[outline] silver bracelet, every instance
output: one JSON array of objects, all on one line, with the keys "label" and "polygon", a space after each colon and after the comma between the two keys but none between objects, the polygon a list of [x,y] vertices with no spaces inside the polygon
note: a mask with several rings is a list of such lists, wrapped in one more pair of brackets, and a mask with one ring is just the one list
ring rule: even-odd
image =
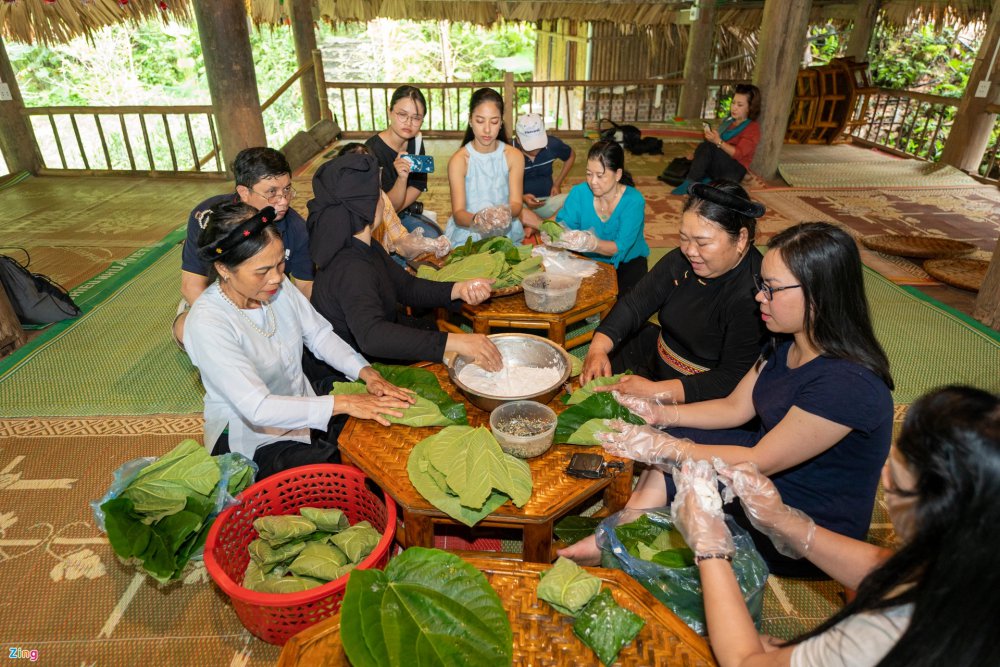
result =
[{"label": "silver bracelet", "polygon": [[696,555],[695,559],[696,563],[700,564],[703,560],[718,559],[722,559],[727,561],[731,563],[733,559],[732,554],[722,553],[709,553],[705,554],[700,554]]}]

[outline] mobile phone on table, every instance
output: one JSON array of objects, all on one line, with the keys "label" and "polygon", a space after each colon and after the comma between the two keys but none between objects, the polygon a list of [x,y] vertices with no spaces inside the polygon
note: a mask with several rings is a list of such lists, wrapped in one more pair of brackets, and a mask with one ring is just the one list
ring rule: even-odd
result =
[{"label": "mobile phone on table", "polygon": [[433,173],[435,169],[433,156],[429,155],[405,154],[401,157],[411,163],[411,172],[416,173]]}]

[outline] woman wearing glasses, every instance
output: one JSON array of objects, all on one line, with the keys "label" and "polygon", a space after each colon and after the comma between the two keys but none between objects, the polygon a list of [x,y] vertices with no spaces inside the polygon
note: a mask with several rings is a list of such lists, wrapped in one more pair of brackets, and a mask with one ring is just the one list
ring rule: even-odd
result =
[{"label": "woman wearing glasses", "polygon": [[382,190],[386,192],[404,227],[411,232],[422,227],[427,238],[438,237],[442,233],[434,222],[422,214],[423,208],[419,198],[427,189],[427,173],[411,173],[411,163],[401,156],[408,154],[425,155],[422,137],[420,131],[427,107],[425,98],[420,90],[414,86],[404,85],[394,91],[387,111],[388,127],[383,131],[369,138],[364,144],[382,167],[381,184]]},{"label": "woman wearing glasses", "polygon": [[[654,465],[672,465],[688,458],[712,461],[715,457],[730,465],[751,462],[774,481],[785,503],[811,516],[819,526],[854,539],[864,539],[869,526],[880,471],[888,454],[893,422],[892,383],[888,360],[873,331],[864,290],[861,262],[855,242],[846,232],[828,223],[804,223],[774,235],[762,263],[757,296],[761,316],[771,336],[761,357],[727,398],[680,405],[659,405],[643,397],[615,394],[618,400],[654,426],[671,427],[666,433],[653,427],[611,422],[610,432],[598,435],[610,453]],[[772,572],[781,576],[824,577],[816,566],[780,554],[765,535],[752,528],[740,505],[731,505],[735,520],[748,528]],[[652,467],[645,471],[629,503],[631,507],[658,507],[666,505],[668,489],[661,471]]]},{"label": "woman wearing glasses", "polygon": [[761,105],[761,92],[756,86],[748,84],[738,84],[735,89],[730,108],[730,114],[717,129],[705,122],[703,129],[704,140],[694,151],[692,164],[684,182],[673,190],[672,194],[685,195],[692,183],[723,179],[739,182],[745,177],[761,137],[760,127],[756,120],[759,116]]}]

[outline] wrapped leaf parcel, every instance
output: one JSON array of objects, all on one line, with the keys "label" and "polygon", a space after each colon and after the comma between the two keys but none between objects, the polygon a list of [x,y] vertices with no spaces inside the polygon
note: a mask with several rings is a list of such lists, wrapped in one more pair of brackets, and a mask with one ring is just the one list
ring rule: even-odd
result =
[{"label": "wrapped leaf parcel", "polygon": [[260,517],[253,522],[259,537],[248,545],[250,560],[244,575],[243,587],[262,593],[292,593],[311,589],[339,578],[350,572],[375,549],[383,535],[365,520],[350,526],[346,516],[340,509],[331,508],[301,507],[298,515],[276,515]]},{"label": "wrapped leaf parcel", "polygon": [[566,230],[564,227],[554,220],[544,220],[540,226],[540,231],[545,233],[552,241],[558,241]]},{"label": "wrapped leaf parcel", "polygon": [[[400,387],[413,391],[416,396],[416,402],[404,410],[402,417],[385,416],[390,422],[415,427],[463,425],[468,423],[465,405],[455,400],[443,389],[433,373],[425,369],[404,366],[377,364],[372,366],[388,381]],[[352,382],[335,382],[330,392],[335,395],[362,394],[367,392],[364,382],[360,381]]]},{"label": "wrapped leaf parcel", "polygon": [[508,617],[497,594],[481,572],[455,555],[440,550],[412,547],[390,561],[385,570],[354,570],[350,575],[341,608],[341,640],[348,658],[354,667],[451,667],[457,665],[494,666],[511,665],[513,660],[513,635]]},{"label": "wrapped leaf parcel", "polygon": [[537,598],[544,600],[561,613],[574,616],[597,595],[601,587],[601,579],[590,574],[570,559],[560,557],[549,571],[540,574],[541,580],[537,588]]},{"label": "wrapped leaf parcel", "polygon": [[531,498],[532,486],[530,468],[526,462],[504,453],[490,431],[484,427],[450,426],[421,441],[411,451],[407,466],[411,483],[426,500],[445,513],[468,526],[472,526],[509,499],[520,508]]},{"label": "wrapped leaf parcel", "polygon": [[112,548],[122,561],[133,562],[162,584],[178,579],[191,558],[201,553],[213,518],[228,504],[234,502],[232,497],[252,483],[256,468],[252,462],[237,453],[212,457],[201,444],[193,440],[185,440],[165,455],[152,461],[141,459],[127,463],[115,473],[116,481],[103,499],[91,503],[99,524],[106,530]]}]

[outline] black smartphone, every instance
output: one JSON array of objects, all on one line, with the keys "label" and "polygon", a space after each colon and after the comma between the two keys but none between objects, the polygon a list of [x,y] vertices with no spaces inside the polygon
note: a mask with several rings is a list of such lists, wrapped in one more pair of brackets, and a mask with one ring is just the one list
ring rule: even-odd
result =
[{"label": "black smartphone", "polygon": [[598,454],[584,453],[577,453],[572,455],[568,466],[565,471],[568,475],[580,478],[598,479],[605,476],[606,467],[604,458]]},{"label": "black smartphone", "polygon": [[411,173],[433,173],[435,169],[433,156],[428,155],[404,154],[402,157],[411,163]]},{"label": "black smartphone", "polygon": [[712,127],[710,123],[703,121],[702,124],[703,130],[707,132],[707,131],[711,131]]}]

